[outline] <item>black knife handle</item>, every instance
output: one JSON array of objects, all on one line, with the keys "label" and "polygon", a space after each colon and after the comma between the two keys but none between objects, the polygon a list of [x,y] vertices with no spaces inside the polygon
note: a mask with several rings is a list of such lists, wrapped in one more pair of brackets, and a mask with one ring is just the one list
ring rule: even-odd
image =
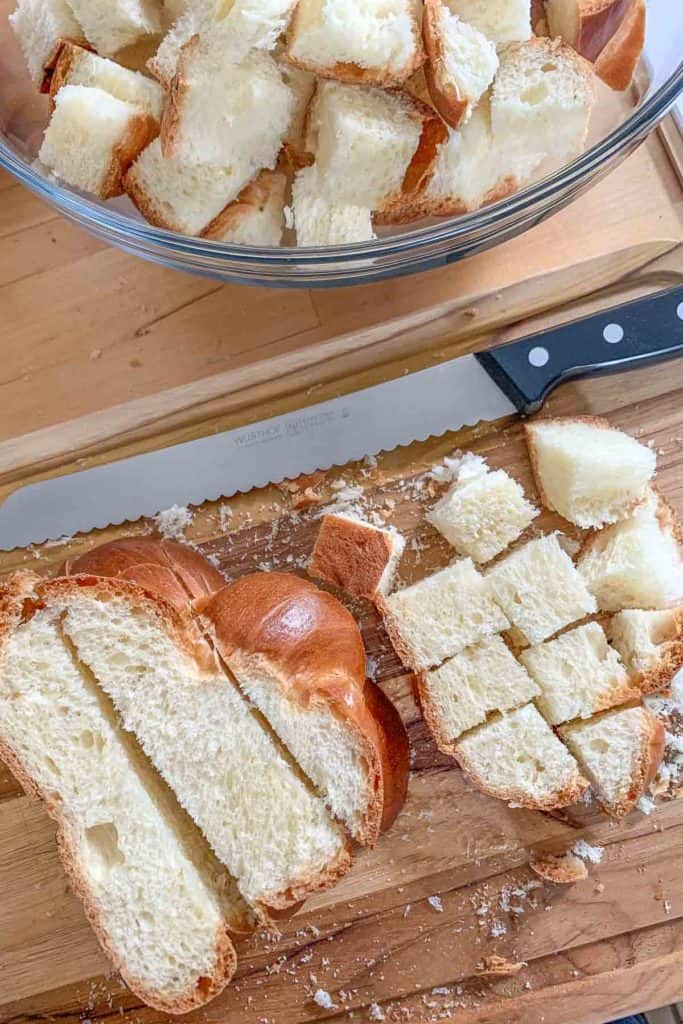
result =
[{"label": "black knife handle", "polygon": [[488,351],[476,353],[476,358],[522,415],[533,413],[540,407],[550,391],[563,381],[574,378],[635,368],[683,355],[683,285],[672,288],[524,338]]}]

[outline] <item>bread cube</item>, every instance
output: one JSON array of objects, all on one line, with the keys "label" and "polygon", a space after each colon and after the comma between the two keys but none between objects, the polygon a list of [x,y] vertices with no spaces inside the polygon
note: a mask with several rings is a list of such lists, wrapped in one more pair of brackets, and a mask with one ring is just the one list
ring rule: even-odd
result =
[{"label": "bread cube", "polygon": [[423,52],[417,5],[411,0],[333,0],[300,0],[293,19],[287,44],[288,57],[290,61],[321,76],[349,82],[387,86],[400,85],[422,64]]},{"label": "bread cube", "polygon": [[597,75],[614,90],[625,90],[630,83],[644,44],[646,13],[645,0],[581,0],[546,0],[545,7],[549,33],[553,38],[558,36],[589,60],[593,61]]},{"label": "bread cube", "polygon": [[630,517],[589,536],[579,554],[577,566],[588,586],[597,599],[600,609],[606,611],[618,611],[629,608],[642,609],[654,609],[674,606],[683,602],[683,559],[680,546],[680,527],[672,510],[656,492],[651,490]]},{"label": "bread cube", "polygon": [[578,801],[588,784],[581,774],[574,758],[555,735],[533,704],[527,704],[522,707],[492,719],[461,737],[455,745],[455,756],[474,784],[486,793],[515,805],[534,809],[547,810],[563,807]]},{"label": "bread cube", "polygon": [[597,611],[596,602],[568,555],[562,548],[555,534],[536,538],[514,551],[490,570],[487,575],[494,595],[506,615],[528,644],[537,644],[571,623]]},{"label": "bread cube", "polygon": [[577,718],[588,718],[595,713],[639,697],[639,691],[631,684],[630,677],[616,650],[609,646],[603,629],[598,623],[592,622],[565,633],[553,640],[529,648],[520,653],[520,659],[540,688],[537,704],[549,723],[555,725]]},{"label": "bread cube", "polygon": [[454,753],[454,741],[464,732],[484,722],[491,712],[508,710],[526,703],[535,697],[540,691],[526,670],[513,656],[500,636],[492,636],[463,650],[437,668],[421,674],[418,683],[420,702],[424,716],[433,734],[439,749],[446,753]]},{"label": "bread cube", "polygon": [[281,61],[279,65],[285,82],[291,91],[293,98],[293,106],[291,119],[283,140],[283,147],[287,158],[291,167],[296,170],[306,167],[310,161],[306,149],[306,122],[308,109],[315,89],[316,81],[315,76],[309,72],[289,65]]},{"label": "bread cube", "polygon": [[313,550],[308,569],[310,575],[339,587],[353,596],[374,600],[378,594],[388,592],[397,566],[405,546],[404,538],[395,530],[379,528],[349,514],[326,514],[323,518]]},{"label": "bread cube", "polygon": [[242,190],[238,197],[223,210],[202,232],[202,237],[223,242],[254,246],[278,246],[281,242],[284,224],[284,199],[287,180],[285,174],[277,171],[264,170]]},{"label": "bread cube", "polygon": [[610,641],[621,656],[633,680],[643,693],[650,693],[665,689],[683,665],[683,607],[662,610],[623,610],[612,617],[607,630]]},{"label": "bread cube", "polygon": [[655,471],[656,457],[652,450],[621,431],[611,427],[607,421],[590,416],[535,420],[524,425],[529,454],[537,485],[544,504],[581,528],[598,528],[626,517],[644,494],[648,483]]},{"label": "bread cube", "polygon": [[86,39],[82,27],[74,16],[66,0],[18,0],[16,8],[9,16],[9,23],[19,42],[31,79],[40,91],[47,92],[50,86],[51,75],[63,42],[69,40],[75,43],[86,44]]},{"label": "bread cube", "polygon": [[204,0],[197,0],[188,3],[173,22],[161,41],[156,52],[147,62],[147,68],[150,72],[166,90],[170,89],[178,68],[178,64],[183,47],[195,36],[209,32],[213,23],[213,4]]},{"label": "bread cube", "polygon": [[379,597],[378,604],[383,614],[385,625],[395,648],[405,665],[416,671],[431,668],[456,654],[464,648],[505,629],[510,624],[493,597],[490,582],[478,572],[470,559],[463,559],[436,573],[386,597]]},{"label": "bread cube", "polygon": [[468,120],[478,101],[493,81],[498,65],[495,45],[479,30],[450,13],[448,7],[440,0],[424,0],[423,32],[428,59],[424,69],[432,101],[443,118],[456,131]]},{"label": "bread cube", "polygon": [[318,177],[317,167],[305,167],[296,175],[292,190],[292,202],[298,247],[338,245],[369,241],[375,238],[372,219],[372,212],[369,208],[351,203],[337,203],[321,193]]},{"label": "bread cube", "polygon": [[67,0],[76,18],[81,25],[88,40],[100,54],[107,56],[113,55],[124,47],[131,45],[143,37],[160,33],[162,29],[161,9],[157,0]]},{"label": "bread cube", "polygon": [[560,735],[579,762],[581,769],[590,781],[600,802],[608,813],[616,817],[624,816],[645,792],[656,775],[664,753],[665,735],[662,723],[644,706],[606,712],[585,722],[572,723],[559,728]]},{"label": "bread cube", "polygon": [[484,563],[495,557],[517,539],[538,514],[538,510],[525,498],[522,487],[503,470],[487,472],[485,467],[473,475],[461,473],[446,493],[427,514],[427,518],[458,552],[471,557],[475,562]]},{"label": "bread cube", "polygon": [[450,11],[458,16],[465,22],[475,27],[489,39],[498,44],[527,40],[531,35],[530,0],[445,0]]},{"label": "bread cube", "polygon": [[53,98],[64,85],[96,86],[118,99],[136,105],[159,122],[163,111],[164,97],[163,92],[159,84],[138,72],[130,70],[106,58],[101,57],[81,47],[68,43],[62,47],[52,79],[50,91]]},{"label": "bread cube", "polygon": [[123,176],[137,156],[159,130],[155,119],[138,107],[114,97],[102,89],[76,85],[67,85],[60,90],[55,100],[55,106],[39,152],[40,161],[66,183],[105,200],[123,193]]}]

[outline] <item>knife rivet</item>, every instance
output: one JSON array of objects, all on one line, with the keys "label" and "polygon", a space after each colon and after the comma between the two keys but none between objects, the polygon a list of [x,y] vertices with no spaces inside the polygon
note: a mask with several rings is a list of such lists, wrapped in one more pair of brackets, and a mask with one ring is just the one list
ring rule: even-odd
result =
[{"label": "knife rivet", "polygon": [[682,320],[683,320],[683,302],[680,302],[677,307],[676,310],[677,317]]},{"label": "knife rivet", "polygon": [[615,344],[621,342],[624,337],[624,331],[620,324],[612,323],[606,325],[603,331],[603,337],[606,342],[610,344]]},{"label": "knife rivet", "polygon": [[545,366],[548,362],[550,357],[547,349],[543,347],[539,346],[530,350],[528,354],[528,360],[531,365],[538,368]]}]

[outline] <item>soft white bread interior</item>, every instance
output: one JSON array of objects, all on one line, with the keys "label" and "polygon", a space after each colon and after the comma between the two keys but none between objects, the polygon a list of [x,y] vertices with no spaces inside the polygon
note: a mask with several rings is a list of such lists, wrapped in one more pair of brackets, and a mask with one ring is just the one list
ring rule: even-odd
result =
[{"label": "soft white bread interior", "polygon": [[348,867],[351,859],[342,833],[255,716],[235,685],[210,658],[200,661],[201,652],[183,627],[182,618],[157,598],[148,597],[134,584],[102,579],[84,585],[84,576],[43,584],[42,598],[62,612],[62,626],[78,655],[113,702],[125,728],[135,735],[145,752],[237,882],[241,893],[250,904],[281,908],[295,903],[309,892],[333,883]]},{"label": "soft white bread interior", "polygon": [[564,633],[555,639],[526,649],[520,653],[521,660],[540,688],[537,704],[547,720],[554,726],[576,718],[587,718],[596,713],[637,698],[640,692],[631,683],[629,674],[615,649],[610,646],[604,631],[597,622],[591,622]]},{"label": "soft white bread interior", "polygon": [[514,804],[534,809],[547,810],[566,806],[579,800],[587,785],[574,758],[556,736],[532,703],[496,717],[461,737],[455,745],[455,756],[476,786],[490,795]]},{"label": "soft white bread interior", "polygon": [[292,186],[292,207],[297,243],[301,247],[340,245],[369,241],[375,238],[371,208],[353,203],[340,203],[328,198],[321,190],[317,168],[313,166],[303,168],[297,173]]},{"label": "soft white bread interior", "polygon": [[18,0],[16,8],[9,16],[9,23],[18,40],[31,78],[36,86],[42,91],[48,91],[52,71],[56,62],[62,43],[69,40],[77,44],[86,44],[85,35],[66,0]]},{"label": "soft white bread interior", "polygon": [[417,4],[408,0],[299,0],[288,35],[287,52],[290,61],[321,76],[349,82],[387,86],[400,85],[419,67],[424,58]]},{"label": "soft white bread interior", "polygon": [[478,101],[493,81],[498,65],[495,45],[480,31],[451,12],[442,0],[424,0],[423,34],[427,59],[425,66],[425,75],[432,102],[445,121],[454,129],[460,128],[469,118]]},{"label": "soft white bread interior", "polygon": [[446,0],[447,5],[452,12],[457,15],[465,22],[472,25],[497,44],[527,40],[531,35],[530,0]]},{"label": "soft white bread interior", "polygon": [[88,40],[98,52],[106,56],[113,55],[123,48],[135,43],[143,37],[158,34],[162,31],[161,7],[158,0],[67,0],[76,18],[81,25]]},{"label": "soft white bread interior", "polygon": [[406,666],[416,671],[432,668],[466,647],[503,630],[510,624],[494,597],[490,581],[478,572],[470,559],[463,559],[442,570],[386,597],[379,595],[378,602],[388,633],[397,652]]},{"label": "soft white bread interior", "polygon": [[138,72],[130,70],[111,60],[101,57],[82,47],[66,42],[62,48],[52,78],[50,92],[53,99],[64,85],[74,85],[98,87],[118,99],[135,105],[159,122],[163,111],[164,97],[163,91],[158,83]]},{"label": "soft white bread interior", "polygon": [[332,584],[354,596],[374,600],[378,593],[388,593],[399,561],[405,546],[405,539],[394,529],[377,527],[354,515],[341,513],[329,514],[323,517],[307,570],[311,576]]},{"label": "soft white bread interior", "polygon": [[654,451],[618,429],[612,428],[606,420],[590,417],[567,417],[551,419],[538,419],[524,425],[530,459],[541,498],[544,504],[582,528],[597,528],[626,517],[643,495],[655,470],[656,458]]},{"label": "soft white bread interior", "polygon": [[472,558],[475,562],[484,563],[498,555],[520,536],[538,514],[538,510],[525,498],[522,487],[503,470],[487,471],[485,461],[463,460],[456,479],[446,493],[427,514],[427,518],[458,552]]},{"label": "soft white bread interior", "polygon": [[168,1013],[186,1012],[208,1000],[225,986],[235,969],[235,953],[227,933],[224,906],[228,894],[221,891],[220,878],[209,871],[209,856],[203,840],[185,824],[158,778],[118,726],[114,712],[63,636],[59,619],[52,610],[31,608],[32,579],[18,576],[0,592],[0,752],[27,791],[42,798],[58,827],[58,849],[74,890],[80,897],[98,938],[131,989],[146,1002]]},{"label": "soft white bread interior", "polygon": [[256,706],[314,785],[336,818],[342,821],[359,842],[373,845],[381,829],[392,823],[405,797],[408,772],[408,750],[405,732],[397,713],[375,685],[365,682],[365,654],[360,632],[353,617],[338,601],[309,582],[290,574],[260,573],[244,577],[215,595],[203,608],[204,619],[209,623],[216,647],[250,701]]},{"label": "soft white bread interior", "polygon": [[212,25],[213,4],[211,0],[189,0],[165,33],[155,53],[147,63],[147,68],[165,89],[169,90],[178,67],[178,63],[182,49],[195,35],[209,31]]},{"label": "soft white bread interior", "polygon": [[251,168],[240,165],[223,168],[194,164],[187,164],[180,160],[163,156],[158,137],[143,150],[126,175],[123,182],[124,189],[146,219],[154,225],[191,236],[197,236],[236,199],[252,177]]},{"label": "soft white bread interior", "polygon": [[316,76],[309,72],[293,66],[280,59],[279,64],[285,82],[291,91],[293,99],[292,112],[289,125],[283,140],[283,149],[292,169],[297,170],[308,165],[313,158],[306,152],[306,121],[308,109],[315,90]]},{"label": "soft white bread interior", "polygon": [[624,90],[630,82],[643,47],[646,10],[645,0],[546,0],[545,6],[549,33],[553,37],[560,37],[584,57],[595,64],[596,71],[603,80],[614,89]]},{"label": "soft white bread interior", "polygon": [[607,628],[609,639],[621,656],[636,685],[646,694],[665,689],[683,665],[683,607],[661,610],[624,610],[613,616]]},{"label": "soft white bread interior", "polygon": [[597,599],[600,609],[606,611],[618,611],[629,608],[654,609],[673,606],[683,602],[683,555],[681,549],[681,530],[674,512],[659,494],[649,489],[644,500],[628,518],[588,536],[578,556],[577,566],[591,591]]},{"label": "soft white bread interior", "polygon": [[158,124],[154,118],[137,106],[116,98],[100,88],[77,85],[65,85],[55,97],[55,105],[39,153],[40,161],[68,184],[104,199],[119,195],[124,191],[122,180],[132,163],[158,131]]},{"label": "soft white bread interior", "polygon": [[238,197],[221,212],[202,232],[202,237],[223,242],[254,246],[277,246],[281,242],[284,225],[284,202],[287,179],[283,172],[264,170],[242,190]]},{"label": "soft white bread interior", "polygon": [[664,752],[665,734],[663,725],[647,708],[641,706],[606,712],[588,721],[574,723],[561,727],[560,734],[578,760],[582,770],[590,781],[600,802],[608,813],[617,817],[625,815],[645,791],[655,777]]},{"label": "soft white bread interior", "polygon": [[419,698],[423,714],[441,751],[454,754],[454,742],[464,732],[484,722],[492,712],[508,710],[526,703],[538,695],[539,689],[526,670],[513,656],[500,636],[492,636],[465,649],[436,669],[421,674],[418,681]]},{"label": "soft white bread interior", "polygon": [[560,545],[557,535],[551,534],[530,541],[507,556],[488,572],[487,578],[496,599],[512,624],[529,644],[537,644],[571,623],[597,611],[596,602],[569,556]]}]

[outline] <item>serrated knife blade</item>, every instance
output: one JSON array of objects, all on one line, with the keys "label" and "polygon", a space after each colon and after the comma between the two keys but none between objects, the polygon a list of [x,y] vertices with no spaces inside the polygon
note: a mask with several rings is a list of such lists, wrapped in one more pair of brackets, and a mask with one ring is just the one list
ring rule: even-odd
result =
[{"label": "serrated knife blade", "polygon": [[570,377],[627,368],[679,355],[683,352],[683,287],[679,287],[474,355],[467,355],[337,398],[253,424],[67,475],[26,485],[11,493],[0,508],[0,549],[7,550],[150,516],[172,505],[195,505],[347,462],[476,423],[536,409],[556,384]]}]

